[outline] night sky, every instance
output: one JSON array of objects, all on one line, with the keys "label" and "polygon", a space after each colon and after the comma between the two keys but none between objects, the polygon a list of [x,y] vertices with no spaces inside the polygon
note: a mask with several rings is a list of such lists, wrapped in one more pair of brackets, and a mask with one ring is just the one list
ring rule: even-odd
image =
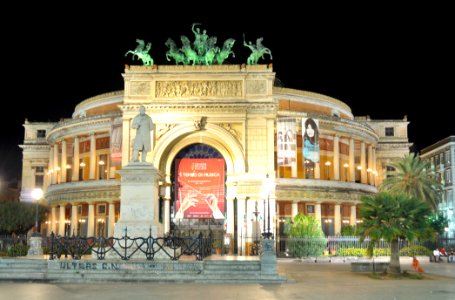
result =
[{"label": "night sky", "polygon": [[[9,12],[4,11],[13,21],[1,20],[3,70],[2,105],[3,114],[1,119],[2,133],[0,148],[0,178],[4,180],[20,179],[21,151],[17,145],[23,142],[23,124],[26,117],[30,121],[58,121],[61,117],[70,118],[75,106],[84,99],[106,92],[123,89],[122,73],[125,64],[139,64],[124,56],[126,51],[136,47],[136,37],[152,43],[151,54],[157,64],[172,64],[166,61],[164,41],[171,36],[181,47],[180,34],[195,40],[190,26],[195,22],[201,23],[209,36],[218,36],[218,47],[228,38],[237,39],[233,49],[237,57],[227,60],[233,64],[245,63],[250,51],[242,46],[244,33],[248,42],[263,36],[263,44],[272,50],[273,62],[268,57],[258,63],[273,63],[274,71],[284,87],[313,91],[337,98],[349,105],[356,116],[369,114],[372,119],[402,119],[406,114],[410,122],[409,135],[416,151],[450,135],[455,135],[454,115],[448,104],[454,102],[450,89],[453,85],[453,48],[454,26],[449,8],[407,7],[347,7],[299,8],[277,3],[272,6],[249,8],[230,2],[212,2],[204,12],[193,12],[168,1],[169,10],[161,11],[150,2],[140,1],[117,7],[102,8],[69,6],[65,9],[57,7],[27,6],[27,14],[22,13],[25,7],[18,7]],[[196,1],[187,4],[200,9],[203,5]]]}]

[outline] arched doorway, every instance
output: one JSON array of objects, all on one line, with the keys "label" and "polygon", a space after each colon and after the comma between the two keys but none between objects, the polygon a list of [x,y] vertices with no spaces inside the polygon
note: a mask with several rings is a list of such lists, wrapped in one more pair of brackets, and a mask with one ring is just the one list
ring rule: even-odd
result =
[{"label": "arched doorway", "polygon": [[173,159],[171,169],[171,229],[175,230],[177,234],[185,236],[193,236],[197,235],[201,232],[207,236],[210,232],[215,239],[220,239],[223,237],[226,208],[225,205],[225,197],[226,165],[225,160],[219,151],[211,146],[201,143],[195,143],[182,148]]}]

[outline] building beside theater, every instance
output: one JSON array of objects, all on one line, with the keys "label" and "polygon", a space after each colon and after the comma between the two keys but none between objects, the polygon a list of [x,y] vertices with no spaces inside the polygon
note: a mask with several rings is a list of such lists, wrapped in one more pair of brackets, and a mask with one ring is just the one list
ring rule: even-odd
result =
[{"label": "building beside theater", "polygon": [[455,187],[455,169],[452,164],[455,160],[455,136],[450,136],[431,145],[425,148],[421,151],[421,158],[430,162],[430,166],[433,172],[435,172],[437,178],[443,187],[443,192],[442,201],[438,206],[438,210],[444,214],[448,218],[449,222],[446,232],[449,238],[455,238],[455,219],[454,215],[455,201],[455,197],[454,193]]},{"label": "building beside theater", "polygon": [[[177,228],[193,231],[211,229],[228,233],[235,251],[249,243],[262,232],[270,229],[277,237],[282,236],[282,222],[300,212],[319,218],[327,235],[338,234],[344,224],[354,225],[359,222],[358,211],[361,195],[374,194],[385,176],[390,163],[408,153],[407,120],[372,120],[368,117],[356,117],[345,103],[331,97],[306,91],[274,87],[275,74],[271,65],[152,66],[127,66],[124,73],[124,90],[103,94],[84,100],[76,106],[72,117],[55,123],[25,122],[25,136],[23,146],[23,171],[21,201],[30,201],[30,191],[36,187],[45,189],[45,202],[50,208],[48,221],[42,225],[42,233],[96,235],[101,234],[112,236],[121,209],[119,176],[116,172],[132,159],[132,142],[136,130],[132,128],[132,122],[142,104],[155,125],[151,133],[152,149],[147,156],[147,162],[152,163],[160,172],[163,179],[159,182],[160,200],[160,218],[165,232],[169,231],[173,222]],[[182,217],[177,217],[177,212],[186,198],[195,198],[192,206]],[[220,209],[222,216],[209,214],[216,206]]]}]

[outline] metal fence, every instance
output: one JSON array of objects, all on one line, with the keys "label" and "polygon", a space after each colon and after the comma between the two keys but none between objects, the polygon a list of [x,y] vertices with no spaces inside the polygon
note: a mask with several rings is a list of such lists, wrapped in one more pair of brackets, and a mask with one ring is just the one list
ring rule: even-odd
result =
[{"label": "metal fence", "polygon": [[27,244],[27,237],[25,234],[21,235],[16,235],[12,234],[14,235],[0,235],[0,252],[7,252],[9,248],[19,243],[25,245]]},{"label": "metal fence", "polygon": [[[359,255],[366,251],[348,251],[348,249],[357,249],[366,250],[371,242],[369,238],[364,239],[362,242],[359,236],[330,236],[326,237],[327,243],[325,249],[326,253],[322,252],[320,254],[321,256],[325,254],[329,255],[347,256],[346,253],[355,253],[352,255]],[[455,238],[440,238],[435,241],[410,241],[403,239],[399,239],[399,248],[400,250],[406,247],[417,246],[422,246],[430,250],[438,248],[453,249],[455,248]],[[280,237],[277,241],[277,257],[294,257],[292,250],[291,244],[296,242],[310,246],[315,240],[311,238],[304,238],[298,239],[292,238],[284,238]],[[377,254],[374,255],[388,255],[388,249],[390,249],[390,245],[386,241],[380,240],[374,247]]]},{"label": "metal fence", "polygon": [[197,237],[183,237],[172,234],[164,237],[155,238],[151,236],[151,230],[148,237],[129,237],[125,228],[125,235],[120,238],[111,237],[107,238],[102,236],[98,237],[62,236],[55,236],[52,232],[50,237],[49,258],[51,260],[64,256],[66,257],[70,256],[74,259],[79,259],[84,255],[90,255],[94,256],[99,260],[104,260],[107,256],[111,258],[119,258],[123,260],[128,260],[132,258],[143,258],[147,260],[153,260],[157,257],[173,260],[179,260],[182,255],[194,255],[197,260],[201,260],[205,257],[211,255],[212,245],[212,236],[204,237],[201,232]]}]

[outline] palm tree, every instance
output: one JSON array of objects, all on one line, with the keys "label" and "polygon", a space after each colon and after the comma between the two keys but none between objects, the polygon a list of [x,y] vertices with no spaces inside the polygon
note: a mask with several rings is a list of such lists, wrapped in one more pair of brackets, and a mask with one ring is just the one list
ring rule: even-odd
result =
[{"label": "palm tree", "polygon": [[382,184],[380,190],[394,194],[404,194],[410,197],[418,199],[428,203],[433,210],[436,211],[438,203],[440,200],[442,188],[440,183],[436,180],[429,167],[429,163],[422,161],[416,154],[407,155],[400,160],[392,164],[395,169],[391,177],[387,178]]},{"label": "palm tree", "polygon": [[425,238],[430,233],[429,226],[428,217],[431,213],[431,209],[427,204],[420,200],[403,195],[394,195],[386,193],[380,193],[373,196],[365,196],[361,198],[362,204],[360,211],[360,217],[362,217],[363,221],[359,228],[359,232],[362,238],[370,237],[371,239],[369,250],[369,255],[372,255],[374,244],[382,238],[391,244],[391,251],[390,262],[388,272],[397,274],[401,273],[399,258],[398,238],[405,238],[410,241],[419,238]]}]

